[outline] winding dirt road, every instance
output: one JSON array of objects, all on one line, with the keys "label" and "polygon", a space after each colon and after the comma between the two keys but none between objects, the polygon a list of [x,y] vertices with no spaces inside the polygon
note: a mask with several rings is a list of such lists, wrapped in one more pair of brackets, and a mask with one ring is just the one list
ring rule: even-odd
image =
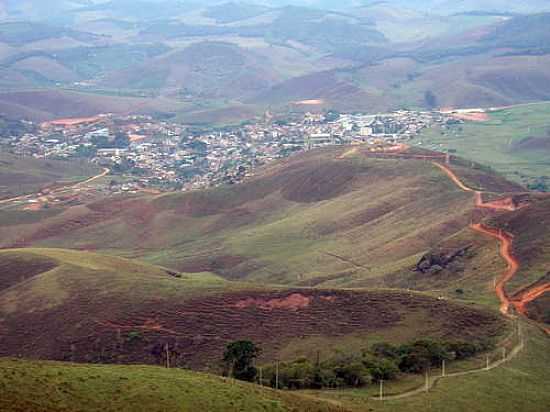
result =
[{"label": "winding dirt road", "polygon": [[512,254],[512,236],[504,231],[488,227],[479,223],[477,224],[471,224],[470,227],[474,230],[478,232],[497,239],[500,244],[500,254],[507,263],[507,269],[501,276],[497,282],[495,288],[496,293],[501,303],[500,308],[500,312],[508,317],[511,301],[505,289],[506,283],[516,274],[519,269],[519,262]]},{"label": "winding dirt road", "polygon": [[[508,281],[510,281],[518,271],[520,267],[520,263],[517,258],[513,256],[513,235],[500,229],[495,229],[479,223],[470,225],[471,229],[483,234],[495,238],[500,242],[500,254],[507,263],[507,268],[495,285],[495,291],[501,303],[500,310],[503,315],[510,316],[509,310],[511,305],[515,308],[517,312],[525,316],[527,315],[527,305],[531,302],[550,290],[550,283],[528,288],[512,297],[508,296],[505,287]],[[477,208],[483,208],[495,211],[501,211],[512,212],[528,205],[515,205],[511,198],[507,198],[484,203],[482,193],[465,185],[457,175],[448,166],[435,162],[432,163],[441,170],[461,189],[465,191],[474,193],[474,203]]]}]

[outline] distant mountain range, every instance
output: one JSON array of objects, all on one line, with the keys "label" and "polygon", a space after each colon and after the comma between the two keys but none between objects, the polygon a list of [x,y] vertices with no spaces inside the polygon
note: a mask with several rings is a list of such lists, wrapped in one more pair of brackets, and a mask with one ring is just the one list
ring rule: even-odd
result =
[{"label": "distant mountain range", "polygon": [[[550,29],[550,13],[537,13],[550,9],[550,2],[533,0],[510,5],[505,1],[457,2],[430,0],[416,2],[394,1],[247,1],[144,0],[134,1],[58,0],[50,2],[8,0],[0,3],[0,91],[33,93],[37,89],[53,90],[69,101],[78,93],[82,115],[97,104],[81,104],[87,94],[94,102],[99,92],[104,102],[122,97],[154,100],[165,99],[174,114],[184,114],[188,120],[195,111],[208,119],[208,111],[228,110],[242,119],[243,114],[269,109],[277,111],[296,110],[295,102],[314,99],[323,102],[316,108],[329,109],[375,111],[399,108],[426,108],[424,97],[428,91],[435,96],[438,105],[451,106],[503,105],[550,98]],[[12,107],[2,99],[2,113],[12,117],[29,117],[29,113],[41,113],[35,118],[49,117],[38,100],[26,98]],[[144,105],[158,112],[159,105],[155,102]],[[106,104],[106,110],[119,104]]]}]

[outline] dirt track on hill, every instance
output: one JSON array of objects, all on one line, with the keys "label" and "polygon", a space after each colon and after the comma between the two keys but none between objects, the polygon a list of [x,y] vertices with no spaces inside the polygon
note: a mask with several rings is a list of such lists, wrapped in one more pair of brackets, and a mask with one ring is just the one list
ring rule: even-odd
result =
[{"label": "dirt track on hill", "polygon": [[479,223],[477,224],[473,224],[469,227],[478,232],[487,235],[499,240],[500,244],[500,254],[507,263],[508,267],[497,282],[496,284],[495,291],[501,302],[500,310],[503,315],[508,315],[511,301],[505,290],[505,285],[517,272],[520,266],[519,262],[512,254],[512,243],[513,239],[511,235],[501,230],[488,227]]},{"label": "dirt track on hill", "polygon": [[[80,182],[70,185],[60,187],[53,190],[52,194],[59,194],[66,191],[79,188],[94,181],[106,176],[110,173],[110,169],[104,168],[102,172],[97,175]],[[32,194],[27,194],[7,199],[0,200],[0,205],[27,199],[38,196],[38,193],[30,193]]]},{"label": "dirt track on hill", "polygon": [[[509,297],[505,289],[506,284],[511,280],[518,271],[520,267],[520,263],[518,259],[513,256],[512,248],[513,244],[513,235],[500,229],[496,229],[488,227],[480,223],[475,224],[473,222],[470,226],[473,230],[496,239],[500,242],[500,254],[507,263],[508,267],[496,284],[495,291],[501,302],[500,310],[503,315],[509,316],[509,310],[510,306],[514,307],[518,313],[527,316],[526,305],[550,290],[550,283],[547,283],[526,289],[513,297]],[[490,202],[483,202],[482,191],[477,191],[465,185],[456,174],[448,167],[436,162],[432,162],[441,170],[461,189],[465,191],[474,193],[474,200],[476,208],[481,208],[498,211],[512,212],[528,205],[524,205],[516,206],[511,198],[505,198]]]}]

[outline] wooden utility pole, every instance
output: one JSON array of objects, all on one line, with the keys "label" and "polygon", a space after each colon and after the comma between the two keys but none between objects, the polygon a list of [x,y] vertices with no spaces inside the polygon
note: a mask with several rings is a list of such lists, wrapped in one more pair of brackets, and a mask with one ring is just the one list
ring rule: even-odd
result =
[{"label": "wooden utility pole", "polygon": [[447,361],[443,360],[442,361],[442,377],[445,377],[446,375],[446,369],[445,371],[446,364],[445,362]]},{"label": "wooden utility pole", "polygon": [[426,370],[425,375],[425,391],[428,392],[429,390],[429,372],[430,371]]},{"label": "wooden utility pole", "polygon": [[486,370],[489,370],[489,366],[490,364],[489,359],[489,355],[487,355],[486,358]]},{"label": "wooden utility pole", "polygon": [[170,368],[170,356],[168,343],[165,344],[166,363],[166,368]]},{"label": "wooden utility pole", "polygon": [[276,363],[276,374],[275,379],[276,377],[275,384],[275,389],[279,390],[279,360],[277,360]]}]

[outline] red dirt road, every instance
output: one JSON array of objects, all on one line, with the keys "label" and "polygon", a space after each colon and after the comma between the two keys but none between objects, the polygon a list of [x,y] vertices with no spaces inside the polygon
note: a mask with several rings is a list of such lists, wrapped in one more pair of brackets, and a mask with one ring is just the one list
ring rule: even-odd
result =
[{"label": "red dirt road", "polygon": [[502,275],[496,284],[495,291],[501,302],[500,310],[503,315],[508,315],[511,302],[505,290],[505,285],[517,272],[519,268],[519,262],[512,254],[512,236],[504,231],[488,227],[478,223],[470,226],[473,230],[491,237],[498,239],[500,243],[500,254],[508,264],[506,271]]},{"label": "red dirt road", "polygon": [[[535,300],[547,292],[550,293],[550,283],[545,284],[533,287],[519,293],[512,298],[512,302],[518,311],[524,315],[528,314],[527,313],[527,309],[526,307],[528,303]],[[546,330],[550,333],[550,328]]]},{"label": "red dirt road", "polygon": [[[526,307],[528,303],[536,299],[546,292],[550,292],[550,283],[545,284],[526,289],[512,298],[509,297],[505,289],[507,282],[511,280],[520,268],[520,262],[513,255],[512,251],[513,239],[513,235],[502,230],[488,227],[479,223],[470,225],[473,230],[496,239],[500,242],[500,254],[507,263],[508,267],[497,282],[495,289],[496,293],[499,298],[501,303],[500,310],[503,315],[509,316],[509,309],[512,304],[517,312],[525,316],[527,315]],[[459,188],[465,191],[474,193],[474,198],[475,206],[479,208],[483,208],[495,211],[502,211],[511,212],[528,205],[516,206],[511,198],[505,198],[490,202],[483,202],[481,191],[477,191],[465,185],[455,173],[449,167],[433,161],[433,164],[443,171]]]}]

